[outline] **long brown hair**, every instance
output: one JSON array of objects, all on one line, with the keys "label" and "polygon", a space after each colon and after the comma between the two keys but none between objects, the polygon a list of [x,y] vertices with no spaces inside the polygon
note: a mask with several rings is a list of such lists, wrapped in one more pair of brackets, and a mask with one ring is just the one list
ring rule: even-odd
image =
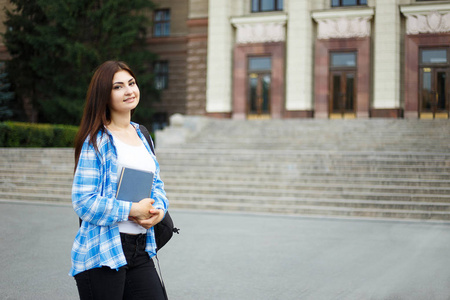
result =
[{"label": "long brown hair", "polygon": [[105,127],[111,120],[109,104],[111,96],[112,86],[112,81],[115,73],[122,70],[126,71],[135,79],[137,85],[137,80],[134,74],[130,68],[126,63],[119,61],[106,61],[97,68],[92,78],[87,92],[84,110],[79,129],[74,141],[75,153],[75,170],[76,170],[84,141],[89,135],[89,143],[93,145],[94,149],[98,152],[97,143],[97,136],[99,132],[105,132]]}]

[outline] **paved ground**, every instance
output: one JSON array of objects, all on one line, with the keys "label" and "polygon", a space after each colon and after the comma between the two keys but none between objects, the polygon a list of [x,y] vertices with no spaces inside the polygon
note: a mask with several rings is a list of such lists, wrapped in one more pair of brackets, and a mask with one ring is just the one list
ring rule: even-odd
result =
[{"label": "paved ground", "polygon": [[[182,211],[171,211],[172,216],[181,231],[161,252],[159,258],[170,299],[216,300],[227,299],[395,299],[450,299],[450,224],[440,224],[385,221],[368,221],[234,214],[216,212]],[[0,218],[3,224],[0,234],[0,299],[78,299],[74,280],[67,275],[70,266],[69,253],[78,224],[77,218],[70,206],[0,203]]]}]

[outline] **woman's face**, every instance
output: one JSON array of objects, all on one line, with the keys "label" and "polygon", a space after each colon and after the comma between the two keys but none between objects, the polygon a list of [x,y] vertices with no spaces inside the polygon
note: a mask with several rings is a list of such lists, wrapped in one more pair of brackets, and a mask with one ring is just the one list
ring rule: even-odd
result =
[{"label": "woman's face", "polygon": [[140,96],[140,92],[134,77],[130,75],[126,70],[122,70],[117,72],[116,72],[113,78],[112,85],[111,97],[109,105],[111,112],[123,113],[124,112],[129,112],[137,106],[139,102]]}]

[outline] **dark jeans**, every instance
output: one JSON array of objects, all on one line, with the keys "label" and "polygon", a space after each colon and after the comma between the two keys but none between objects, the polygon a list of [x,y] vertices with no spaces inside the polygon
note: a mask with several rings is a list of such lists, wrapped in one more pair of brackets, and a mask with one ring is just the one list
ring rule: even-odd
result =
[{"label": "dark jeans", "polygon": [[146,300],[165,300],[165,298],[161,283],[153,261],[145,251],[145,234],[139,235],[133,235],[121,234],[122,245],[127,262],[127,266],[121,267],[118,271],[107,267],[95,268],[75,275],[79,294],[81,300],[135,300],[139,299]]}]

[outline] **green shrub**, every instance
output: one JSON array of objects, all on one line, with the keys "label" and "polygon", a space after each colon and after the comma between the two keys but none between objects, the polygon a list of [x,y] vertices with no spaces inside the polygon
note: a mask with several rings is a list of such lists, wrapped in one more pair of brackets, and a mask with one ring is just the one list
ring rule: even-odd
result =
[{"label": "green shrub", "polygon": [[0,147],[72,147],[74,139],[78,129],[76,126],[64,125],[38,124],[15,122],[4,122],[0,124]]},{"label": "green shrub", "polygon": [[73,147],[73,143],[76,135],[78,131],[78,127],[77,126],[65,125],[55,125],[54,128],[54,146],[52,147]]}]

